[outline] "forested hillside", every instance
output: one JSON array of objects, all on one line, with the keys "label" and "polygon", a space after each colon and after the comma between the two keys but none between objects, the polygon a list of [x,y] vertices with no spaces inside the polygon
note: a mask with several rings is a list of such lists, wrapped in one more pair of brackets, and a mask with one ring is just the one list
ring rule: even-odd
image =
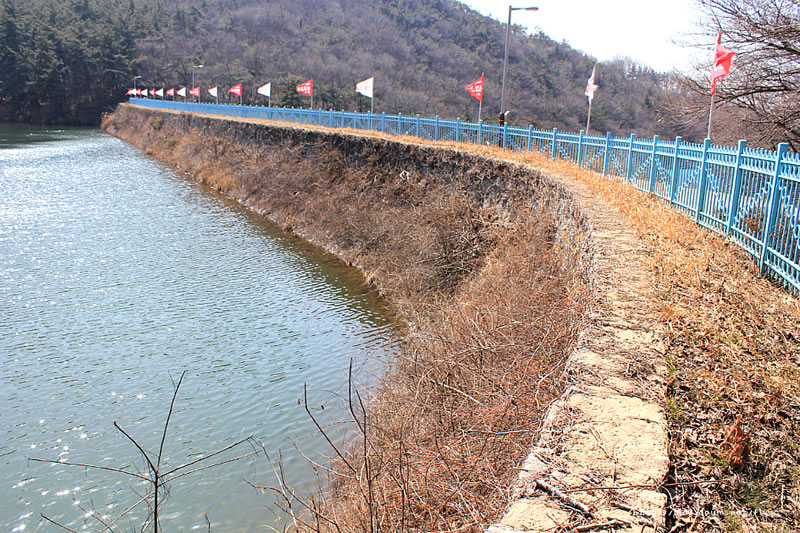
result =
[{"label": "forested hillside", "polygon": [[119,4],[108,0],[93,1],[83,0],[60,1],[54,0],[0,0],[0,119],[34,122],[85,124],[98,122],[100,114],[108,110],[121,100],[121,89],[129,83],[136,48],[134,31],[129,22],[136,17],[132,5],[122,9]]},{"label": "forested hillside", "polygon": [[[193,65],[205,65],[195,71],[197,83],[204,89],[216,85],[226,89],[237,82],[244,84],[246,102],[266,103],[254,90],[258,85],[273,81],[273,105],[308,106],[308,99],[293,90],[297,83],[314,78],[316,107],[369,110],[369,101],[353,91],[356,82],[375,75],[375,110],[477,120],[478,104],[463,87],[486,73],[483,120],[496,121],[499,109],[505,25],[483,16],[454,0],[135,0],[118,2],[107,0],[3,0],[0,16],[0,101],[10,118],[47,121],[92,122],[121,99],[136,74],[142,87],[170,87],[190,84]],[[585,125],[587,104],[583,92],[595,60],[542,34],[530,35],[514,26],[510,49],[507,99],[512,123],[576,131]],[[598,64],[598,91],[593,107],[592,130],[617,134],[674,135],[658,117],[668,78],[626,60]]]}]

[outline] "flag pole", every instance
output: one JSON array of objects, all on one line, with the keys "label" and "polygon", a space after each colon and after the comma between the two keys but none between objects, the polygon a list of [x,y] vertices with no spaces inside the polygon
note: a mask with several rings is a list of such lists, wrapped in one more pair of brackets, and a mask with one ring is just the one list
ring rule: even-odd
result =
[{"label": "flag pole", "polygon": [[588,134],[589,132],[592,107],[593,98],[589,98],[589,105],[587,118],[586,133]]},{"label": "flag pole", "polygon": [[712,121],[714,106],[714,93],[712,93],[710,103],[707,134],[707,138],[711,138]]},{"label": "flag pole", "polygon": [[483,99],[479,100],[479,121],[480,123],[482,112],[482,100]]}]

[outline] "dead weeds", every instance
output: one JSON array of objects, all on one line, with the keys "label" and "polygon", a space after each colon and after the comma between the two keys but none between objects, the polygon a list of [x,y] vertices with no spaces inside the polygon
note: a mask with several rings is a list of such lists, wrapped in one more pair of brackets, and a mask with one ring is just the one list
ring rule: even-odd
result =
[{"label": "dead weeds", "polygon": [[[380,465],[372,482],[383,488],[376,503],[385,530],[476,531],[486,527],[506,505],[521,459],[525,457],[538,434],[540,416],[563,388],[563,362],[576,337],[583,301],[565,288],[570,285],[551,246],[543,237],[550,233],[541,218],[527,211],[503,235],[478,276],[471,278],[451,301],[434,313],[424,305],[410,315],[413,325],[403,355],[373,405],[372,461]],[[357,500],[364,489],[359,485],[342,483],[334,495],[334,502]],[[358,515],[345,515],[339,524],[358,524]],[[363,455],[353,462],[363,462]]]}]

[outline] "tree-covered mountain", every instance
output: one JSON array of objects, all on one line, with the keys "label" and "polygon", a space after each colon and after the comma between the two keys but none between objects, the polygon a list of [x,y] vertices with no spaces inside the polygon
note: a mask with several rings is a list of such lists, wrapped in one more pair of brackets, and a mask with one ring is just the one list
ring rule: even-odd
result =
[{"label": "tree-covered mountain", "polygon": [[[477,120],[478,104],[463,87],[486,73],[483,120],[496,121],[499,110],[505,24],[481,15],[454,0],[144,0],[116,2],[109,0],[3,0],[0,22],[2,80],[0,84],[0,102],[12,118],[76,121],[95,120],[125,95],[134,75],[141,75],[140,87],[169,87],[191,84],[193,65],[204,64],[204,68],[195,70],[197,84],[204,88],[244,83],[246,102],[265,103],[255,92],[256,86],[273,81],[273,105],[308,106],[308,98],[294,92],[295,84],[314,78],[316,107],[355,110],[369,110],[369,101],[353,91],[356,82],[375,75],[375,111]],[[584,89],[595,59],[541,34],[531,35],[515,25],[511,36],[507,97],[511,123],[577,131],[585,125],[587,105]],[[659,120],[660,105],[668,91],[668,77],[625,59],[598,64],[598,91],[593,105],[592,130],[604,132],[672,135],[668,126]]]}]

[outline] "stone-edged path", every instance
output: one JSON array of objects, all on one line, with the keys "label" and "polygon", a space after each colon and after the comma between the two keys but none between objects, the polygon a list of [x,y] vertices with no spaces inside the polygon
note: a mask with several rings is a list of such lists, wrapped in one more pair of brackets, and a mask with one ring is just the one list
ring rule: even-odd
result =
[{"label": "stone-edged path", "polygon": [[569,387],[548,412],[539,440],[523,465],[511,502],[500,522],[488,528],[491,533],[533,531],[664,531],[666,496],[658,490],[668,471],[667,433],[664,409],[664,346],[647,265],[647,252],[633,229],[625,225],[623,215],[597,198],[587,187],[566,175],[546,169],[537,169],[568,190],[580,204],[591,227],[591,238],[594,251],[592,307],[578,347],[567,362]]}]

